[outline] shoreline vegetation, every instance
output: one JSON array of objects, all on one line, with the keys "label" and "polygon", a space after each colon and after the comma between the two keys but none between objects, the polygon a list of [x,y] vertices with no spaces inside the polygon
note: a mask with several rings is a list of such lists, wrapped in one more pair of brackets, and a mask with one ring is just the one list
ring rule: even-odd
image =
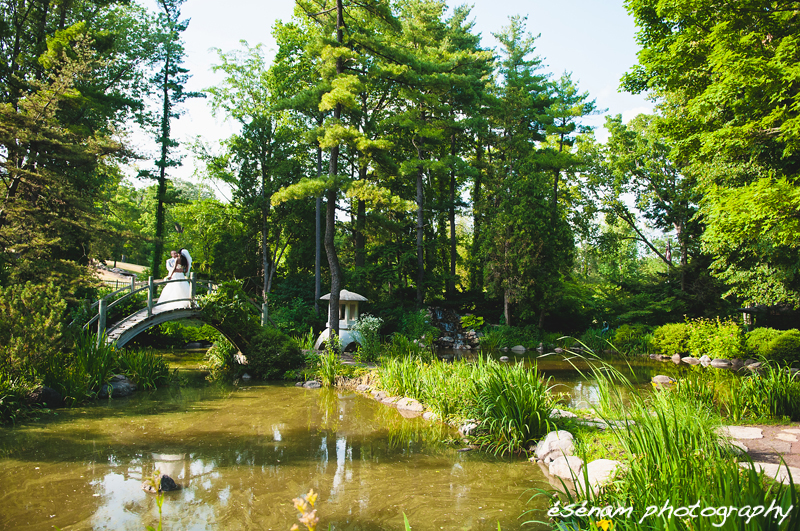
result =
[{"label": "shoreline vegetation", "polygon": [[[258,333],[248,347],[247,364],[230,342],[203,327],[172,324],[154,332],[156,339],[174,337],[175,344],[207,334],[215,344],[206,354],[209,378],[240,378],[247,372],[259,379],[318,380],[321,386],[348,386],[396,407],[403,402],[432,418],[458,428],[466,448],[502,455],[536,456],[537,445],[547,436],[569,432],[574,458],[585,464],[613,457],[619,464],[602,485],[590,478],[589,466],[579,466],[557,480],[555,489],[533,493],[547,498],[553,508],[585,503],[595,506],[625,506],[641,512],[667,498],[678,508],[701,502],[706,506],[798,506],[793,477],[787,484],[771,481],[718,430],[724,424],[796,421],[800,402],[800,378],[791,367],[797,358],[795,330],[781,331],[762,328],[747,332],[730,320],[693,320],[652,329],[623,326],[608,332],[589,330],[578,339],[551,335],[528,340],[524,346],[558,354],[574,362],[575,371],[597,383],[597,403],[589,410],[565,411],[564,398],[539,370],[534,357],[529,364],[493,359],[492,352],[522,343],[519,329],[486,326],[476,334],[482,345],[469,359],[439,359],[432,346],[437,332],[422,315],[409,319],[411,336],[396,333],[382,343],[379,333],[382,320],[367,315],[358,328],[371,338],[352,355],[356,362],[344,364],[341,347],[332,341],[322,353],[308,350],[315,338],[313,331],[293,339],[272,327]],[[10,342],[3,350],[2,410],[6,423],[23,412],[22,404],[30,387],[41,384],[58,387],[68,406],[96,398],[115,373],[125,374],[142,389],[153,388],[169,381],[169,371],[162,357],[145,349],[119,350],[90,334],[77,334],[58,322],[43,299],[47,295],[27,287],[3,292],[17,298],[7,307],[33,315],[24,328],[11,330],[25,341]],[[689,367],[677,381],[656,385],[647,393],[634,385],[624,369],[617,369],[608,362],[636,355],[678,356],[703,352],[719,357],[751,355],[760,360],[742,373],[699,366]],[[615,522],[617,529],[713,529],[712,520],[690,522],[652,517],[642,523],[631,520]],[[562,512],[556,520],[530,513],[529,520],[574,529],[597,525],[598,518]],[[799,523],[793,513],[781,524],[763,515],[754,516],[744,529],[788,529]],[[209,314],[230,319],[250,319],[235,312],[222,294],[210,299]],[[48,349],[41,357],[21,357],[16,349],[27,348],[35,340]],[[46,332],[59,339],[57,345],[40,341]]]}]

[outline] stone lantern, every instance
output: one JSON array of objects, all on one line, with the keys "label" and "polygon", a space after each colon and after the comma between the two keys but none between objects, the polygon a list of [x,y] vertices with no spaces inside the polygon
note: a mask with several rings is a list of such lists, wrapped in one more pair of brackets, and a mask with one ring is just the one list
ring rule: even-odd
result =
[{"label": "stone lantern", "polygon": [[[354,343],[358,342],[358,335],[349,328],[358,320],[359,314],[359,302],[365,302],[369,300],[362,295],[346,290],[341,290],[339,298],[339,337],[343,347],[348,348]],[[315,349],[319,349],[327,340],[330,336],[331,330],[329,324],[315,343]],[[330,300],[330,293],[321,297],[321,300]],[[331,320],[329,307],[328,324]]]}]

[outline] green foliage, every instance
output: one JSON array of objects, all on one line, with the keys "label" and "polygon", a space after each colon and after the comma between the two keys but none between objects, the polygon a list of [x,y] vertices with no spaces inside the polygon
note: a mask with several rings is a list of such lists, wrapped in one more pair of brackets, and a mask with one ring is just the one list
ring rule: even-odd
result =
[{"label": "green foliage", "polygon": [[501,331],[492,329],[485,332],[480,338],[480,347],[482,352],[487,353],[495,351],[507,345],[506,344],[504,336]]},{"label": "green foliage", "polygon": [[467,330],[478,330],[484,325],[484,321],[483,317],[478,316],[471,314],[463,315],[460,320],[462,329]]},{"label": "green foliage", "polygon": [[765,350],[764,355],[767,359],[776,361],[782,364],[790,365],[800,361],[800,330],[794,329],[785,331],[770,341]]},{"label": "green foliage", "polygon": [[609,333],[599,329],[589,328],[579,338],[580,343],[593,352],[597,354],[603,353],[603,351],[608,350],[613,347],[608,343],[611,336]]},{"label": "green foliage", "polygon": [[480,421],[480,432],[477,438],[481,445],[496,454],[526,451],[529,444],[542,437],[550,430],[551,424],[549,419],[553,404],[553,398],[550,393],[549,381],[541,377],[536,367],[528,369],[522,363],[515,365],[503,365],[487,361],[487,369],[479,380],[474,380],[474,392],[475,407]]},{"label": "green foliage", "polygon": [[422,344],[420,340],[413,340],[402,334],[396,333],[393,334],[389,343],[384,345],[383,352],[385,356],[392,358],[407,358],[419,359],[425,361],[430,361],[436,357],[432,346]]},{"label": "green foliage", "polygon": [[340,349],[337,349],[333,341],[329,341],[325,352],[318,357],[315,375],[319,379],[321,384],[325,387],[331,387],[336,385],[337,380],[341,375],[343,371],[343,365],[341,360]]},{"label": "green foliage", "polygon": [[313,350],[317,337],[317,333],[316,335],[312,326],[306,334],[300,334],[292,335],[292,338],[296,341],[298,345],[301,350]]},{"label": "green foliage", "polygon": [[654,351],[659,354],[671,356],[677,354],[689,353],[689,328],[686,323],[673,323],[660,326],[654,330],[651,345]]},{"label": "green foliage", "polygon": [[689,333],[688,345],[690,354],[695,357],[706,355],[712,358],[721,358],[726,359],[742,357],[745,353],[743,331],[739,325],[731,320],[699,318],[687,321],[687,325]]},{"label": "green foliage", "polygon": [[26,403],[26,397],[28,390],[17,380],[13,380],[6,374],[0,372],[0,425],[8,423],[13,423],[28,410]]},{"label": "green foliage", "polygon": [[127,349],[121,351],[118,360],[118,370],[123,374],[136,383],[139,388],[147,390],[155,388],[168,382],[169,376],[169,368],[162,355],[151,349]]},{"label": "green foliage", "polygon": [[246,369],[253,377],[265,380],[280,380],[287,371],[300,368],[305,361],[296,342],[286,334],[274,328],[262,328],[253,336],[243,351],[248,363]]},{"label": "green foliage", "polygon": [[14,380],[19,379],[32,383],[42,378],[46,368],[62,347],[63,321],[66,305],[58,288],[53,284],[42,286],[28,282],[23,285],[12,285],[6,288],[0,287],[0,373]]},{"label": "green foliage", "polygon": [[781,335],[782,331],[766,327],[759,327],[747,333],[745,341],[746,351],[750,354],[758,356],[766,356],[768,349],[769,343],[774,339]]},{"label": "green foliage", "polygon": [[239,350],[235,346],[223,336],[220,336],[216,342],[207,350],[205,357],[206,365],[210,371],[212,378],[216,378],[226,375],[231,375],[238,366],[235,362],[234,357]]},{"label": "green foliage", "polygon": [[356,322],[350,327],[358,336],[359,346],[357,354],[360,361],[369,362],[376,361],[381,353],[380,335],[379,334],[383,320],[368,314],[362,314]]},{"label": "green foliage", "polygon": [[653,329],[646,325],[633,325],[625,324],[616,329],[610,340],[616,349],[620,352],[627,355],[640,354],[645,354],[649,352],[651,338],[650,333]]},{"label": "green foliage", "polygon": [[439,335],[440,331],[436,327],[431,324],[431,320],[426,310],[419,310],[405,313],[400,320],[400,333],[412,340],[423,340],[427,343],[431,343]]}]

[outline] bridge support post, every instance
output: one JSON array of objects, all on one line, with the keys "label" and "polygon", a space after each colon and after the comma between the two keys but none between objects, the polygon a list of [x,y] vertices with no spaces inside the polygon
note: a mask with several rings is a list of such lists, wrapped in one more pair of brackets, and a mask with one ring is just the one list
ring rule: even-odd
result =
[{"label": "bridge support post", "polygon": [[99,300],[99,312],[97,334],[97,345],[99,346],[102,340],[105,330],[106,326],[107,312],[107,301],[104,297]]},{"label": "bridge support post", "polygon": [[264,327],[267,325],[268,317],[268,306],[266,302],[264,302],[263,304],[262,302],[261,313],[261,326]]},{"label": "bridge support post", "polygon": [[132,276],[130,278],[130,290],[131,294],[135,291],[136,277]]},{"label": "bridge support post", "polygon": [[197,286],[195,274],[194,272],[190,273],[191,296],[191,305],[194,306],[195,299],[196,295],[196,288]]},{"label": "bridge support post", "polygon": [[147,310],[147,314],[148,318],[151,318],[153,314],[153,301],[155,288],[154,284],[154,280],[152,276],[148,276],[148,287]]}]

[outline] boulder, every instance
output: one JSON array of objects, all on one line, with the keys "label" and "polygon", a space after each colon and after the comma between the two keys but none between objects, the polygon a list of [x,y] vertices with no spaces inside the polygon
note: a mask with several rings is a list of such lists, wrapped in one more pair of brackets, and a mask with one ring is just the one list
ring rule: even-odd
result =
[{"label": "boulder", "polygon": [[673,384],[677,381],[676,380],[668,376],[664,375],[657,375],[653,377],[652,378],[652,382],[656,384],[662,385],[669,384]]},{"label": "boulder", "polygon": [[321,383],[319,381],[313,380],[311,381],[307,381],[303,384],[303,388],[310,389],[318,389],[322,387]]},{"label": "boulder", "polygon": [[691,365],[695,365],[700,363],[700,361],[696,358],[689,356],[688,357],[684,357],[680,360],[684,363],[690,364]]},{"label": "boulder", "polygon": [[534,452],[538,459],[542,459],[545,455],[551,451],[551,445],[555,442],[563,440],[569,441],[573,441],[574,437],[569,431],[564,430],[550,431],[544,438],[540,440],[535,449]]},{"label": "boulder", "polygon": [[743,363],[744,366],[748,366],[755,363],[758,363],[758,360],[754,359],[746,359]]},{"label": "boulder", "polygon": [[712,360],[708,355],[704,355],[699,358],[700,363],[701,362],[709,362],[709,364]]},{"label": "boulder", "polygon": [[736,369],[740,368],[744,366],[744,361],[738,358],[734,358],[730,360],[732,368],[736,368]]},{"label": "boulder", "polygon": [[562,354],[564,353],[564,349],[559,347],[556,347],[554,350],[554,352],[558,354]]},{"label": "boulder", "polygon": [[402,398],[396,402],[396,405],[399,410],[404,410],[416,412],[422,412],[424,408],[418,401],[412,398]]},{"label": "boulder", "polygon": [[470,420],[461,425],[458,430],[462,436],[467,437],[476,430],[479,426],[477,422]]},{"label": "boulder", "polygon": [[682,360],[680,354],[675,354],[670,358],[673,362],[680,363]]},{"label": "boulder", "polygon": [[296,382],[295,386],[298,387],[302,388],[304,386],[304,382]]},{"label": "boulder", "polygon": [[549,416],[553,419],[566,418],[577,418],[576,414],[569,411],[554,408],[551,412]]},{"label": "boulder", "polygon": [[537,456],[544,464],[548,465],[557,458],[574,455],[575,451],[574,440],[572,439],[563,438],[554,440],[541,449],[542,453]]},{"label": "boulder", "polygon": [[377,400],[379,401],[386,397],[387,397],[387,393],[383,391],[373,390],[372,392],[371,390],[371,395]]},{"label": "boulder", "polygon": [[754,427],[734,426],[723,426],[716,429],[715,431],[719,436],[734,439],[763,439],[763,432],[761,428]]},{"label": "boulder", "polygon": [[583,465],[583,461],[579,457],[570,455],[571,456],[566,456],[558,457],[549,464],[548,471],[550,475],[566,480],[572,480],[573,477],[577,478],[580,477],[581,469]]},{"label": "boulder", "polygon": [[248,373],[244,373],[241,377],[242,379],[247,380],[251,379],[252,378]]},{"label": "boulder", "polygon": [[133,382],[123,375],[114,375],[109,381],[108,383],[103,385],[98,395],[99,398],[108,398],[109,394],[109,385],[111,389],[111,397],[116,398],[128,396],[137,390],[137,386]]},{"label": "boulder", "polygon": [[429,411],[427,411],[423,413],[422,417],[423,419],[428,421],[432,421],[437,419],[437,415],[433,412]]},{"label": "boulder", "polygon": [[650,353],[649,358],[656,360],[659,360],[661,357],[661,355],[657,354],[651,354]]},{"label": "boulder", "polygon": [[746,368],[752,370],[757,370],[761,368],[762,362],[755,362],[747,365],[746,364]]},{"label": "boulder", "polygon": [[64,405],[64,401],[62,396],[59,392],[52,388],[47,386],[41,385],[29,392],[26,397],[27,403],[31,405],[39,405],[53,409],[63,407]]},{"label": "boulder", "polygon": [[507,356],[502,356],[498,359],[502,362],[507,362],[509,361],[509,357]]},{"label": "boulder", "polygon": [[512,346],[511,351],[520,353],[525,351],[526,350],[524,346],[520,345],[517,345],[513,347]]},{"label": "boulder", "polygon": [[[767,477],[783,484],[790,484],[789,474],[793,481],[800,476],[800,469],[788,466],[785,463],[777,464],[762,462],[754,462],[752,465],[756,472],[763,473]],[[739,466],[746,469],[750,468],[750,462],[740,462]]]},{"label": "boulder", "polygon": [[710,364],[712,367],[719,368],[727,368],[731,366],[731,364],[730,360],[724,359],[713,359]]},{"label": "boulder", "polygon": [[[596,459],[586,465],[586,474],[588,477],[588,486],[594,494],[597,494],[601,488],[614,480],[615,476],[623,470],[624,466],[620,461],[605,459]],[[579,479],[579,485],[583,480],[583,475]]]},{"label": "boulder", "polygon": [[[160,474],[159,479],[160,479],[158,491],[163,492],[172,491],[180,489],[180,486],[169,476],[164,474]],[[149,493],[153,494],[157,493],[155,485],[154,486],[150,480],[142,482],[142,490]]]},{"label": "boulder", "polygon": [[370,386],[365,384],[359,384],[356,388],[357,391],[360,392],[365,392],[369,391]]}]

